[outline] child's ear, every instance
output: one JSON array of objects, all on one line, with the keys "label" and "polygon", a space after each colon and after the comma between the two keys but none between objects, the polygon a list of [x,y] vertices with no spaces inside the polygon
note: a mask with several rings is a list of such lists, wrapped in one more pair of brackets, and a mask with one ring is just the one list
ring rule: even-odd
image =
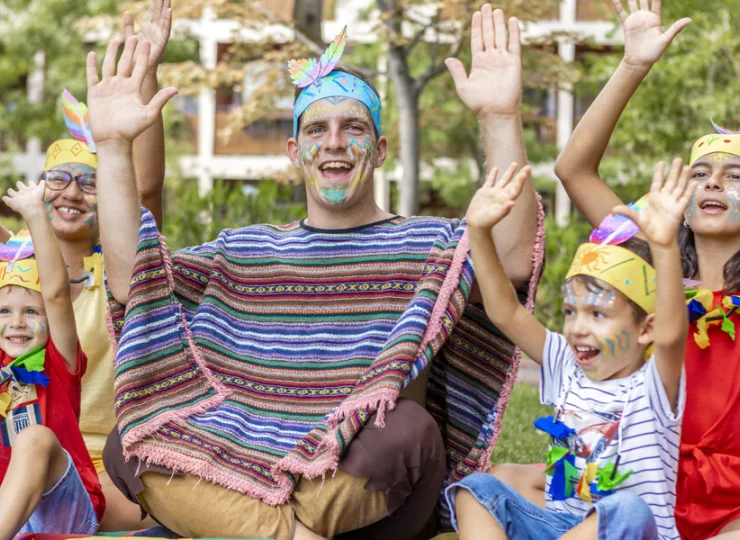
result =
[{"label": "child's ear", "polygon": [[639,332],[638,342],[642,345],[649,346],[654,340],[654,326],[655,314],[648,314],[645,319],[641,322]]}]

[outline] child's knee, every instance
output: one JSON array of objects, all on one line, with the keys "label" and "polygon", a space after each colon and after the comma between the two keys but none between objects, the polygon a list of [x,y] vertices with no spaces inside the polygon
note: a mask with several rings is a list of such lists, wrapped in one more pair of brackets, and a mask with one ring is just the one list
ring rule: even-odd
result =
[{"label": "child's knee", "polygon": [[599,520],[607,520],[607,523],[619,523],[624,530],[624,536],[630,536],[630,530],[639,537],[642,532],[656,529],[657,527],[655,519],[649,506],[645,501],[634,493],[623,491],[619,491],[600,500],[596,506]]},{"label": "child's knee", "polygon": [[41,455],[51,456],[61,447],[55,434],[47,427],[40,425],[31,425],[20,432],[13,441],[14,455],[18,453],[34,457],[35,460]]}]

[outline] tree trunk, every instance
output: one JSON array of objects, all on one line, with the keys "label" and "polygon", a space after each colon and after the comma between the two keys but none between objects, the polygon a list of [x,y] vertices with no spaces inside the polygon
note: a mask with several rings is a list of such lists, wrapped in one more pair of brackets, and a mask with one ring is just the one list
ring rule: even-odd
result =
[{"label": "tree trunk", "polygon": [[392,47],[389,51],[389,77],[393,83],[398,106],[399,126],[398,134],[400,149],[400,160],[403,170],[401,181],[399,186],[400,198],[397,212],[401,215],[408,216],[417,214],[419,210],[419,170],[420,148],[419,111],[418,93],[415,86],[415,81],[410,77],[405,51],[401,48]]}]

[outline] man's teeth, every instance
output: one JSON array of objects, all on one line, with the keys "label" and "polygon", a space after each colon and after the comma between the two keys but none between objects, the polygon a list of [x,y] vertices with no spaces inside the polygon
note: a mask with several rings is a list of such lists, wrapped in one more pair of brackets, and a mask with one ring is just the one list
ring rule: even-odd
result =
[{"label": "man's teeth", "polygon": [[76,209],[65,207],[61,207],[57,209],[59,212],[71,215],[82,215],[81,211]]},{"label": "man's teeth", "polygon": [[340,168],[349,170],[353,167],[349,164],[344,162],[329,162],[324,164],[323,164],[321,168],[323,170],[331,168],[338,169]]}]

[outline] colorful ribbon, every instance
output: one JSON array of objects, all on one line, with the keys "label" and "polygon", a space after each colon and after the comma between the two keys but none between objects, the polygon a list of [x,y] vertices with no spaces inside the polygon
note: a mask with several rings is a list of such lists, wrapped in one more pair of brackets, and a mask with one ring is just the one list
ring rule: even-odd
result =
[{"label": "colorful ribbon", "polygon": [[701,349],[707,348],[710,344],[708,330],[711,325],[720,325],[721,330],[729,335],[731,339],[735,341],[735,323],[730,319],[730,315],[740,308],[740,295],[727,295],[723,297],[719,306],[713,308],[714,295],[710,289],[693,289],[685,291],[689,322],[696,325],[697,331],[694,335],[694,340]]}]

